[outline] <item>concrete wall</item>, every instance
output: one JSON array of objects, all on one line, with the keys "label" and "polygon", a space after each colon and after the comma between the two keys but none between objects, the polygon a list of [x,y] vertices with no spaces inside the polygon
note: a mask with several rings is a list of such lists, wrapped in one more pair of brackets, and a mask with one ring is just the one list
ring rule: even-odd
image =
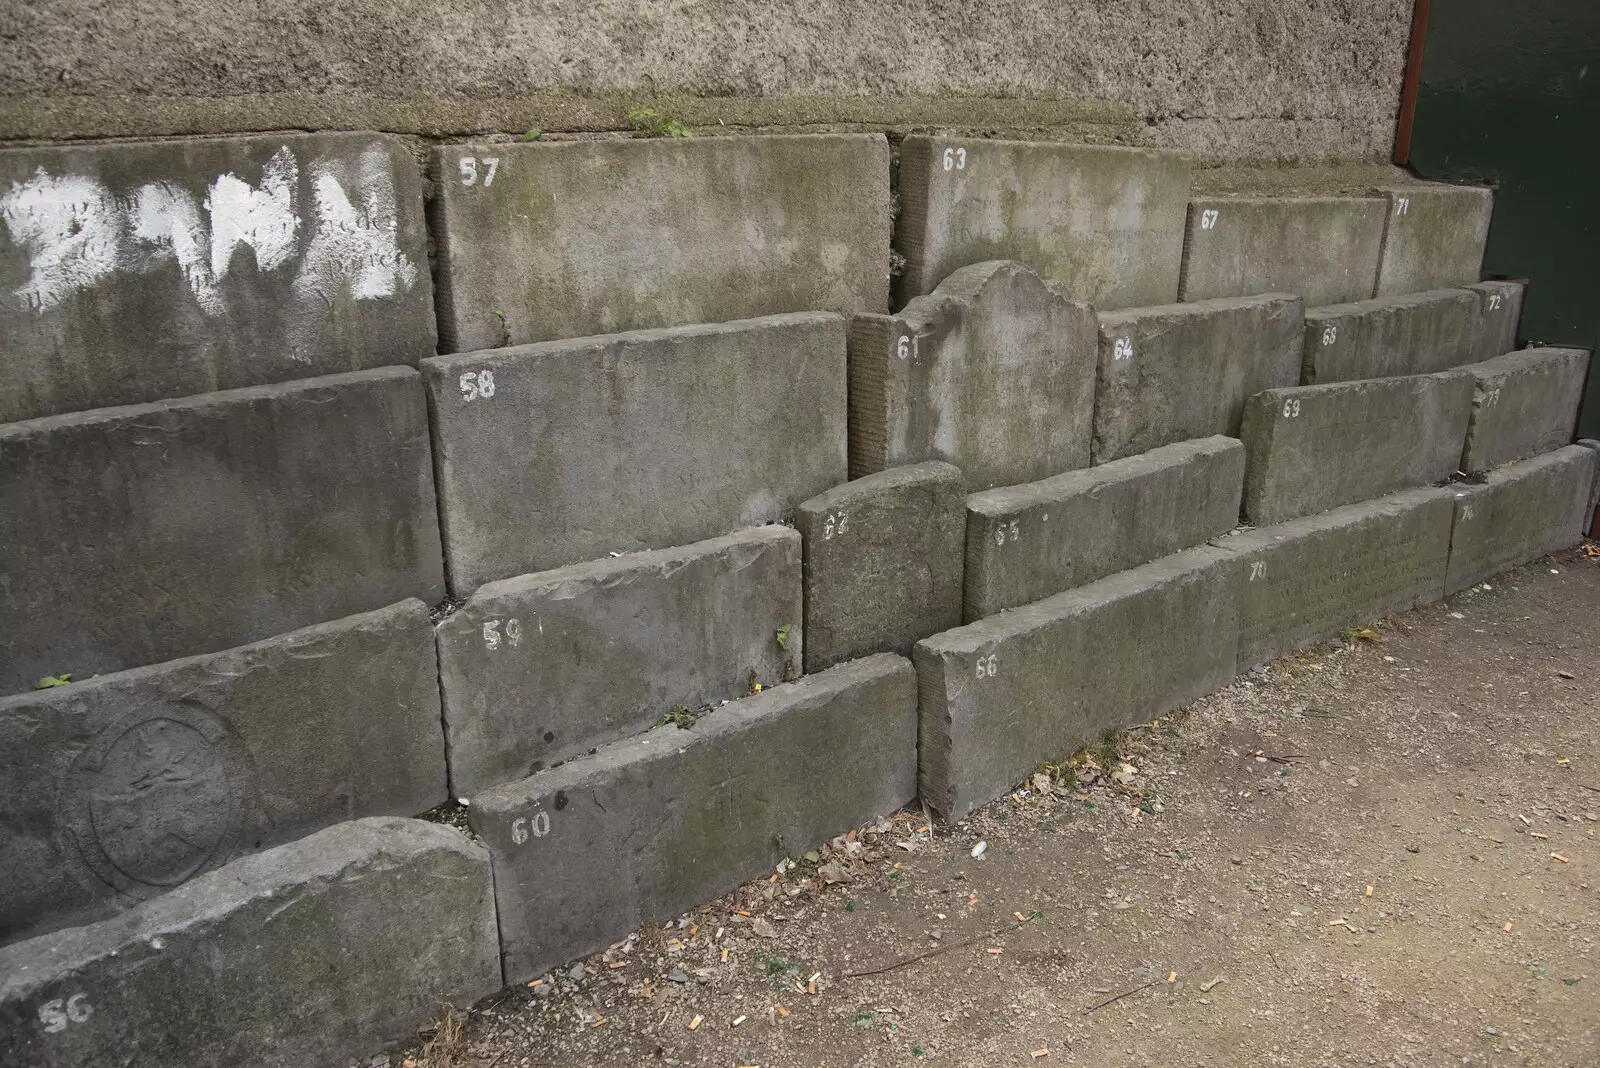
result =
[{"label": "concrete wall", "polygon": [[232,0],[103,5],[83,0],[43,0],[13,6],[0,45],[0,137],[58,137],[206,133],[280,129],[375,129],[432,135],[625,128],[627,105],[650,101],[694,124],[761,127],[836,124],[993,129],[1186,149],[1210,156],[1258,159],[1379,158],[1391,144],[1411,20],[1408,0],[1367,0],[1332,7],[1303,0],[1229,0],[1197,7],[1169,0],[1138,7],[1101,3],[1044,4],[1020,0],[975,5],[719,0],[686,6],[619,0],[590,5],[541,0],[528,3],[358,0],[332,8],[302,1],[264,6]]}]

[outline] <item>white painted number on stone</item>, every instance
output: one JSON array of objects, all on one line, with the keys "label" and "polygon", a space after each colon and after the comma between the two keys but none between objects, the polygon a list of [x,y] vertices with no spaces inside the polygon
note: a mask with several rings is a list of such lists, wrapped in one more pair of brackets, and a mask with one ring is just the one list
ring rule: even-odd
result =
[{"label": "white painted number on stone", "polygon": [[484,370],[477,372],[467,372],[461,375],[458,384],[464,400],[468,402],[481,398],[488,399],[494,396],[496,388],[492,371]]},{"label": "white painted number on stone", "polygon": [[53,999],[40,1006],[38,1015],[47,1033],[55,1033],[65,1030],[70,1023],[82,1023],[89,1019],[93,1011],[92,1006],[87,1002],[85,993],[77,993],[65,999]]},{"label": "white painted number on stone", "polygon": [[836,535],[842,536],[847,532],[848,516],[847,512],[827,513],[824,525],[824,540],[830,540]]},{"label": "white painted number on stone", "polygon": [[1133,356],[1133,347],[1131,337],[1124,337],[1115,339],[1114,346],[1114,359],[1118,361],[1131,360]]},{"label": "white painted number on stone", "polygon": [[1295,418],[1299,416],[1301,412],[1301,401],[1298,399],[1285,400],[1282,413],[1285,418]]},{"label": "white painted number on stone", "polygon": [[1395,206],[1395,216],[1408,214],[1409,208],[1409,197],[1404,196],[1396,197]]},{"label": "white painted number on stone", "polygon": [[531,818],[520,817],[513,821],[511,832],[513,842],[519,845],[524,844],[530,836],[535,837],[542,837],[549,833],[550,825],[549,817],[547,812],[539,811]]},{"label": "white painted number on stone", "polygon": [[1501,307],[1502,299],[1500,295],[1496,294],[1490,294],[1488,298],[1488,310],[1493,311],[1497,310]]},{"label": "white painted number on stone", "polygon": [[496,157],[487,157],[480,159],[471,156],[459,158],[459,167],[461,183],[466,186],[471,186],[477,183],[479,176],[479,163],[483,166],[482,184],[485,188],[489,187],[494,179],[500,160]]},{"label": "white painted number on stone", "polygon": [[1204,209],[1201,215],[1201,229],[1208,230],[1214,229],[1218,221],[1220,213],[1218,209]]},{"label": "white painted number on stone", "polygon": [[979,657],[976,663],[976,677],[982,679],[987,677],[992,678],[998,673],[997,654],[992,654],[987,657]]},{"label": "white painted number on stone", "polygon": [[1329,325],[1324,330],[1322,334],[1322,346],[1328,346],[1334,344],[1337,339],[1337,325]]},{"label": "white painted number on stone", "polygon": [[1252,561],[1250,567],[1249,581],[1254,581],[1259,578],[1264,578],[1266,569],[1264,561]]},{"label": "white painted number on stone", "polygon": [[1012,520],[1008,522],[1002,520],[995,529],[994,537],[996,545],[1004,545],[1008,540],[1014,542],[1018,540],[1020,534],[1019,521]]},{"label": "white painted number on stone", "polygon": [[1486,407],[1494,405],[1498,400],[1500,393],[1500,389],[1493,389],[1484,392],[1482,406]]},{"label": "white painted number on stone", "polygon": [[896,356],[900,359],[904,360],[909,358],[911,353],[911,338],[908,336],[903,336],[898,339],[896,347]]},{"label": "white painted number on stone", "polygon": [[486,647],[491,650],[499,649],[502,641],[502,625],[504,629],[504,639],[513,647],[519,647],[523,639],[523,629],[519,619],[513,618],[503,620],[496,618],[484,622],[482,626],[482,634]]},{"label": "white painted number on stone", "polygon": [[963,147],[945,148],[943,155],[943,168],[946,172],[953,170],[964,170],[967,162],[967,150]]}]

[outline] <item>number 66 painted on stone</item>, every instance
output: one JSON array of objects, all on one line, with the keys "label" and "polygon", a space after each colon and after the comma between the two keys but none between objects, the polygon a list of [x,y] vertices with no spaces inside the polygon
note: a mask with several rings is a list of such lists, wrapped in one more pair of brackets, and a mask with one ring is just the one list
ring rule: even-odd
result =
[{"label": "number 66 painted on stone", "polygon": [[976,677],[980,679],[995,677],[998,669],[997,654],[991,654],[986,657],[979,657],[976,662]]}]

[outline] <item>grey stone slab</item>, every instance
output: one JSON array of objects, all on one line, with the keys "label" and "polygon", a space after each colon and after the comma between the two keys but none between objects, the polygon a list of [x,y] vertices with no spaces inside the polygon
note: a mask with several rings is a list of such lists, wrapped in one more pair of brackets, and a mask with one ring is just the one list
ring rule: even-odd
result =
[{"label": "grey stone slab", "polygon": [[518,982],[617,940],[647,922],[661,921],[770,871],[775,863],[902,806],[914,797],[917,737],[915,681],[909,661],[879,653],[718,708],[686,730],[668,726],[478,796],[470,810],[471,824],[492,854],[506,981]]},{"label": "grey stone slab", "polygon": [[452,791],[458,798],[523,777],[600,745],[645,731],[677,705],[695,709],[749,693],[753,680],[767,687],[799,674],[802,645],[801,535],[785,527],[761,527],[682,547],[621,556],[486,584],[437,628]]},{"label": "grey stone slab", "polygon": [[1591,355],[1586,349],[1539,348],[1513,352],[1461,368],[1475,377],[1476,384],[1461,467],[1466,472],[1480,472],[1571,444]]},{"label": "grey stone slab", "polygon": [[800,504],[794,520],[804,538],[805,609],[805,670],[809,673],[879,651],[908,655],[917,640],[959,624],[961,610],[965,492],[962,471],[946,463],[930,462],[891,469],[840,486]]},{"label": "grey stone slab", "polygon": [[889,148],[882,134],[593,140],[519,144],[450,144],[433,150],[441,352],[461,352],[536,341],[817,310],[850,313],[887,310],[890,228]]},{"label": "grey stone slab", "polygon": [[1453,490],[1441,486],[1405,491],[1280,524],[1237,532],[1213,543],[1240,555],[1240,620],[1238,667],[1243,670],[1342,633],[1346,629],[1442,598],[1453,514]]},{"label": "grey stone slab", "polygon": [[448,1003],[464,1007],[501,987],[489,858],[483,848],[447,826],[381,816],[344,823],[223,867],[114,918],[0,948],[0,1063],[38,1068],[81,1068],[88,1065],[159,1065],[163,1068],[212,1068],[219,1065],[270,1065],[276,1068],[328,1068],[412,1037]]},{"label": "grey stone slab", "polygon": [[1306,309],[1302,384],[1317,384],[1431,373],[1455,367],[1473,360],[1477,351],[1482,307],[1477,295],[1463,289],[1447,289]]},{"label": "grey stone slab", "polygon": [[961,268],[945,279],[931,295],[915,299],[896,315],[857,315],[850,325],[850,469],[853,477],[927,460],[943,460],[962,468],[969,490],[1028,481],[1089,464],[1094,399],[1095,321],[1093,309],[1017,262],[992,261]]},{"label": "grey stone slab", "polygon": [[1456,485],[1455,512],[1445,593],[1454,594],[1480,581],[1543,555],[1578,544],[1592,513],[1588,505],[1600,460],[1600,453],[1577,444],[1491,471],[1481,485]]},{"label": "grey stone slab", "polygon": [[[1585,513],[1585,523],[1589,522],[1589,518],[1594,514],[1595,510],[1600,504],[1600,462],[1597,462],[1595,476],[1588,497],[1587,511]],[[1575,444],[1588,448],[1600,456],[1600,440],[1592,439],[1581,439]]]},{"label": "grey stone slab", "polygon": [[1390,200],[1375,297],[1389,296],[1478,283],[1493,209],[1493,193],[1484,187],[1441,185],[1402,186],[1378,191]]},{"label": "grey stone slab", "polygon": [[326,133],[20,148],[0,151],[0,403],[0,423],[394,364],[411,364],[434,351],[435,330],[420,172],[402,141],[372,133]]},{"label": "grey stone slab", "polygon": [[1179,300],[1190,301],[1274,292],[1298,294],[1308,305],[1330,304],[1369,298],[1376,282],[1387,204],[1383,199],[1343,197],[1213,197],[1191,199],[1188,210]]},{"label": "grey stone slab", "polygon": [[482,583],[603,557],[609,552],[666,548],[781,519],[798,503],[845,480],[847,399],[844,321],[831,313],[807,313],[543,343],[498,351],[438,357],[422,362],[432,404],[442,522],[452,592],[463,597]]},{"label": "grey stone slab", "polygon": [[425,401],[416,371],[389,368],[22,422],[0,428],[0,582],[9,607],[0,628],[0,694],[25,690],[43,675],[69,672],[78,678],[238,645],[414,597],[433,604],[444,594]]},{"label": "grey stone slab", "polygon": [[919,777],[922,800],[950,821],[1007,792],[1043,762],[1062,759],[1112,730],[1153,719],[1226,684],[1234,676],[1238,628],[1237,560],[1230,553],[1210,547],[1188,550],[924,640],[914,650],[919,692]]},{"label": "grey stone slab", "polygon": [[105,918],[242,856],[357,816],[418,814],[446,801],[444,749],[432,631],[425,605],[413,600],[241,647],[0,699],[0,943]]},{"label": "grey stone slab", "polygon": [[1237,436],[1246,399],[1267,388],[1297,384],[1300,373],[1303,309],[1301,299],[1280,293],[1127,310],[1099,315],[1099,359],[1094,418],[1094,463],[1101,464],[1173,443],[1213,435]]},{"label": "grey stone slab", "polygon": [[1471,360],[1462,362],[1481,362],[1516,350],[1519,325],[1527,288],[1527,280],[1514,279],[1510,280],[1491,280],[1463,287],[1477,298],[1479,306]]},{"label": "grey stone slab", "polygon": [[899,189],[902,205],[896,228],[895,248],[906,258],[895,306],[931,291],[958,268],[983,261],[1003,259],[1021,261],[1046,279],[1060,283],[1070,295],[1104,309],[1167,303],[1177,298],[1190,170],[1188,159],[1175,152],[1055,143],[940,138],[915,135],[904,138],[899,154]]},{"label": "grey stone slab", "polygon": [[1237,527],[1246,457],[1242,443],[1228,437],[1215,436],[1163,447],[1094,467],[1027,484],[975,493],[967,499],[963,619],[969,623],[1195,546]]},{"label": "grey stone slab", "polygon": [[1252,523],[1264,526],[1406,489],[1441,482],[1457,472],[1472,402],[1473,376],[1460,371],[1268,390],[1249,399],[1240,433],[1248,452],[1243,508]]}]

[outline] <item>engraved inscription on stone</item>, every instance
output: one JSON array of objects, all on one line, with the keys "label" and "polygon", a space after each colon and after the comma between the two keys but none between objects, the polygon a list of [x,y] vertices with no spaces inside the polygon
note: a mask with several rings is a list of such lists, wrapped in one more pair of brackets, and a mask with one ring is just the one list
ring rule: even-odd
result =
[{"label": "engraved inscription on stone", "polygon": [[230,859],[238,848],[245,792],[239,788],[246,768],[235,739],[225,724],[205,712],[191,709],[134,712],[101,731],[70,768],[63,786],[67,832],[78,854],[103,882],[137,899],[152,897]]}]

